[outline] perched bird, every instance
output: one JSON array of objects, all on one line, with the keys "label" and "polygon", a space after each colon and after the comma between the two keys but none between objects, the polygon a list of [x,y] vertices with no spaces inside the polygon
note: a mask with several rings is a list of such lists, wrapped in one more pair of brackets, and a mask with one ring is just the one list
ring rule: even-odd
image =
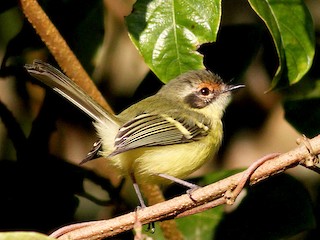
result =
[{"label": "perched bird", "polygon": [[[88,156],[87,160],[97,152],[102,156],[107,158],[123,175],[131,177],[136,192],[142,207],[146,207],[137,184],[145,182],[152,183],[162,183],[172,181],[178,181],[195,171],[214,155],[219,148],[223,135],[223,128],[221,120],[225,109],[230,100],[231,91],[244,87],[244,85],[226,85],[219,76],[207,70],[195,70],[180,75],[165,85],[155,94],[132,105],[117,115],[111,114],[104,109],[91,98],[70,79],[61,72],[52,66],[39,60],[35,60],[32,64],[24,65],[29,73],[78,107],[93,119],[95,128],[100,139],[95,145],[94,149]],[[184,184],[193,188],[193,185]]]}]

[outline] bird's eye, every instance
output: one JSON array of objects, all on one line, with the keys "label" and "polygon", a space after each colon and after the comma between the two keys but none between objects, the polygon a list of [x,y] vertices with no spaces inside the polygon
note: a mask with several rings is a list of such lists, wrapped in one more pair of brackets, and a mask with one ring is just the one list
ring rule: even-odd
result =
[{"label": "bird's eye", "polygon": [[204,96],[206,96],[210,94],[210,90],[206,87],[200,89],[200,93]]}]

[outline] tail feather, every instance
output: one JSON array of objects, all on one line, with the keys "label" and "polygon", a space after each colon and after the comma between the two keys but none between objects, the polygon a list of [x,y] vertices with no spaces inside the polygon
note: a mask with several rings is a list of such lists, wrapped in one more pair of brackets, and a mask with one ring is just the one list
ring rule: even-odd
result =
[{"label": "tail feather", "polygon": [[106,125],[106,120],[108,120],[112,123],[118,125],[118,122],[115,116],[105,110],[96,102],[90,97],[77,85],[73,81],[60,71],[49,64],[45,63],[40,60],[34,60],[33,64],[26,64],[25,67],[31,76],[32,76],[39,80],[43,83],[51,88],[60,95],[65,98],[76,106],[84,112],[95,121]]}]

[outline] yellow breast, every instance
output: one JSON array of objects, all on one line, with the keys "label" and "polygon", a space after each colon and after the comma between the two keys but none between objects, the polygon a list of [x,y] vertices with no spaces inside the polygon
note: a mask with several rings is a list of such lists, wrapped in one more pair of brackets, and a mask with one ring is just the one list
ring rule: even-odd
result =
[{"label": "yellow breast", "polygon": [[218,121],[213,131],[212,131],[204,138],[198,141],[186,143],[164,146],[139,148],[122,153],[111,158],[111,161],[117,165],[124,175],[133,172],[138,182],[159,183],[166,183],[167,181],[157,176],[158,173],[162,173],[179,178],[184,178],[202,166],[206,161],[210,160],[219,148],[222,138],[222,126],[221,121]]}]

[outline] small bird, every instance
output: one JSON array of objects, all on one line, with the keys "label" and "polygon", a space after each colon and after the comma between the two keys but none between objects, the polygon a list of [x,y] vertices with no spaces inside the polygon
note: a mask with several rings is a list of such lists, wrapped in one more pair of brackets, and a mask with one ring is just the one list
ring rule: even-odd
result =
[{"label": "small bird", "polygon": [[184,73],[173,79],[155,94],[132,105],[117,115],[109,113],[91,98],[69,78],[57,69],[50,65],[39,60],[35,60],[32,64],[26,64],[25,67],[30,74],[51,88],[56,92],[71,102],[87,114],[94,120],[94,124],[99,140],[95,144],[93,149],[88,155],[84,162],[90,160],[96,153],[108,159],[119,171],[123,175],[131,178],[142,208],[146,206],[138,186],[144,182],[160,184],[175,181],[192,188],[196,185],[189,184],[181,179],[186,177],[212,158],[219,148],[223,135],[223,128],[221,120],[225,109],[231,98],[231,91],[244,87],[244,85],[226,85],[219,76],[207,70],[195,70]]}]

